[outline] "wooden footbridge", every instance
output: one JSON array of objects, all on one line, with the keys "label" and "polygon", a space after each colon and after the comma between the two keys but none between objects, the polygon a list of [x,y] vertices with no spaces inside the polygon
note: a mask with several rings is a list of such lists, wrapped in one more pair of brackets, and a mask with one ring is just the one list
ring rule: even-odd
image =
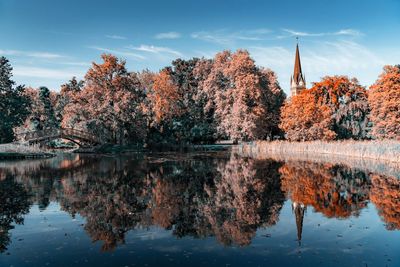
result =
[{"label": "wooden footbridge", "polygon": [[57,129],[47,129],[35,131],[20,133],[16,135],[17,141],[22,142],[27,142],[28,144],[32,144],[45,143],[55,139],[59,139],[60,138],[72,141],[81,147],[88,147],[96,145],[105,143],[105,141],[100,139],[99,137],[91,133],[71,128],[61,128]]}]

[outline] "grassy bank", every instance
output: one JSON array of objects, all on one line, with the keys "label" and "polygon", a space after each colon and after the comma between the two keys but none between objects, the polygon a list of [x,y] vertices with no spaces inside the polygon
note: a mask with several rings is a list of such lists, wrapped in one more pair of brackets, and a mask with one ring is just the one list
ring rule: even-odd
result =
[{"label": "grassy bank", "polygon": [[30,146],[11,143],[13,144],[0,144],[0,160],[11,159],[15,159],[36,158],[48,158],[54,156],[54,154],[48,153],[42,150],[37,146]]},{"label": "grassy bank", "polygon": [[273,141],[275,142],[259,141],[241,144],[238,148],[239,153],[248,156],[256,158],[268,158],[272,155],[298,155],[309,158],[316,158],[324,156],[349,157],[369,159],[392,162],[400,163],[400,141],[391,141],[387,140],[385,141],[342,141],[326,142],[322,141],[304,142]]}]

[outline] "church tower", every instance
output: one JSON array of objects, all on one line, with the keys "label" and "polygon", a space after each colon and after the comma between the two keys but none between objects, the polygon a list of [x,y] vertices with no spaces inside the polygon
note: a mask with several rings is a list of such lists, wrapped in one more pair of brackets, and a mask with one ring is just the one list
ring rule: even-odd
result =
[{"label": "church tower", "polygon": [[302,236],[303,228],[303,223],[304,215],[306,208],[307,207],[303,204],[298,202],[293,202],[292,205],[292,212],[294,212],[295,216],[297,231],[297,238],[299,246],[301,245]]},{"label": "church tower", "polygon": [[290,87],[291,85],[291,95],[293,96],[298,94],[302,91],[306,89],[306,85],[305,76],[303,75],[301,66],[299,48],[297,42],[296,47],[296,53],[295,57],[294,72],[292,77],[291,75]]}]

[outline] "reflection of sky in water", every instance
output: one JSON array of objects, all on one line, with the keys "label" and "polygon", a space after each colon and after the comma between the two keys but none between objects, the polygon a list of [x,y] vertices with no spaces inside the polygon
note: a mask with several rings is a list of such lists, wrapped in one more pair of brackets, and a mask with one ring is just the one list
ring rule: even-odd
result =
[{"label": "reflection of sky in water", "polygon": [[[400,230],[387,230],[373,203],[369,201],[367,206],[361,209],[358,216],[351,216],[347,218],[329,218],[309,205],[306,209],[303,220],[301,245],[297,239],[296,221],[291,200],[286,200],[280,210],[277,223],[270,226],[259,226],[250,244],[242,246],[221,244],[212,233],[198,239],[186,234],[178,238],[174,233],[176,225],[168,230],[156,225],[138,226],[133,230],[126,229],[124,244],[119,244],[113,251],[102,252],[103,241],[94,242],[85,229],[87,214],[76,214],[74,219],[57,201],[52,199],[47,207],[41,212],[37,204],[32,205],[28,214],[24,216],[24,225],[15,225],[15,229],[10,230],[11,240],[7,250],[0,255],[0,266],[152,266],[297,266],[400,266]],[[172,167],[172,175],[183,175],[185,169]],[[340,192],[341,197],[346,197],[347,192]]]},{"label": "reflection of sky in water", "polygon": [[100,252],[101,243],[97,242],[93,243],[82,228],[85,220],[78,216],[74,220],[66,212],[59,212],[60,208],[57,203],[51,203],[44,212],[39,212],[36,205],[32,206],[31,211],[25,218],[25,224],[16,226],[12,233],[12,242],[8,250],[11,255],[0,255],[1,266],[45,266],[65,266],[87,264],[93,266],[140,266],[145,263],[156,266],[161,262],[172,265],[177,264],[196,266],[230,264],[227,266],[262,265],[269,264],[283,266],[307,266],[319,264],[323,266],[366,266],[379,266],[383,263],[389,266],[398,266],[400,259],[398,248],[400,247],[400,231],[387,231],[372,205],[364,210],[358,218],[351,218],[346,220],[326,219],[323,215],[307,210],[304,219],[302,244],[299,246],[296,239],[296,227],[291,208],[291,201],[286,201],[281,211],[278,223],[272,227],[259,229],[251,244],[245,247],[232,247],[222,246],[213,238],[195,239],[188,237],[178,239],[171,235],[171,231],[153,227],[130,231],[126,236],[126,242],[111,252]]}]

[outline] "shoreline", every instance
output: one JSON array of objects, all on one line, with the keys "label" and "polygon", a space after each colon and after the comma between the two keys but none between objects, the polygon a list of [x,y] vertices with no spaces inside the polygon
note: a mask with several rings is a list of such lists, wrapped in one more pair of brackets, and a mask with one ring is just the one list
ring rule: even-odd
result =
[{"label": "shoreline", "polygon": [[5,160],[24,159],[41,159],[50,158],[55,156],[55,154],[43,152],[39,153],[28,153],[10,152],[0,152],[0,160]]},{"label": "shoreline", "polygon": [[[229,149],[232,145],[220,144],[197,145],[175,146],[169,146],[165,147],[161,145],[159,147],[147,148],[142,148],[135,145],[120,145],[106,144],[99,147],[84,148],[80,148],[64,151],[67,153],[71,153],[101,155],[115,155],[120,154],[141,153],[164,152],[195,152],[220,151]],[[19,144],[12,143],[8,144],[0,144],[0,161],[4,160],[31,159],[44,159],[54,157],[58,153],[52,153],[35,146],[27,146]]]},{"label": "shoreline", "polygon": [[0,160],[4,160],[25,159],[31,159],[50,158],[55,156],[55,154],[43,150],[36,146],[28,146],[16,143],[9,143],[7,144],[0,144]]},{"label": "shoreline", "polygon": [[239,152],[245,155],[252,155],[258,157],[266,156],[272,153],[275,154],[297,154],[315,157],[325,155],[338,157],[355,158],[359,158],[390,162],[400,163],[400,141],[388,140],[376,141],[375,139],[370,141],[330,141],[332,142],[322,141],[296,142],[280,141],[274,141],[270,142],[266,141],[258,141],[246,143],[243,143],[238,146]]},{"label": "shoreline", "polygon": [[[285,141],[275,141],[273,142],[261,141],[250,143],[243,143],[236,147],[235,151],[239,156],[248,157],[253,159],[264,160],[270,159],[278,161],[296,161],[311,162],[319,164],[333,164],[346,165],[350,167],[366,170],[375,173],[383,173],[400,179],[400,142],[394,141],[347,141],[325,142],[320,141],[299,143],[293,143]],[[329,151],[328,148],[334,147],[334,150]]]}]

